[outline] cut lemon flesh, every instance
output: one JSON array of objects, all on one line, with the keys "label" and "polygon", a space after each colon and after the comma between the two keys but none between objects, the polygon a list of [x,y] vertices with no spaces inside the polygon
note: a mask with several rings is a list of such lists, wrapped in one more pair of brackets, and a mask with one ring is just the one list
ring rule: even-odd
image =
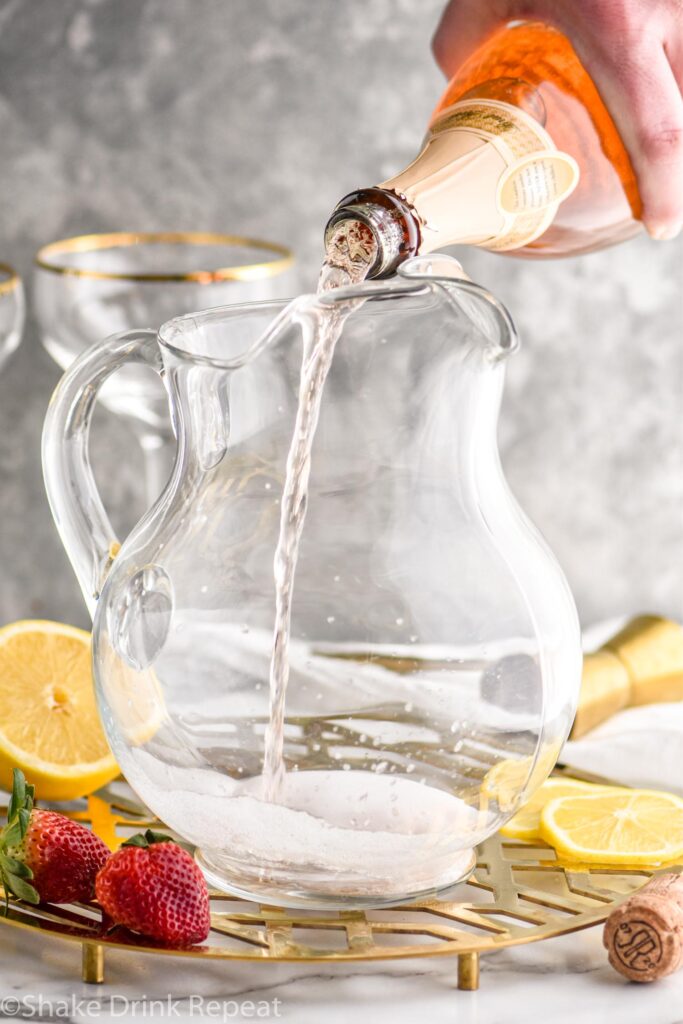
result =
[{"label": "cut lemon flesh", "polygon": [[496,763],[486,774],[482,783],[482,795],[486,798],[497,801],[502,811],[511,810],[518,799],[520,792],[526,784],[532,769],[533,759],[528,756],[520,759],[504,759]]},{"label": "cut lemon flesh", "polygon": [[548,778],[536,791],[529,800],[500,830],[503,835],[510,838],[529,840],[537,840],[542,837],[540,831],[542,810],[549,801],[565,795],[578,795],[582,793],[593,793],[604,788],[592,784],[568,778]]},{"label": "cut lemon flesh", "polygon": [[591,794],[567,795],[552,800],[543,808],[541,816],[541,835],[561,856],[588,863],[646,865],[667,863],[683,857],[683,799],[668,793],[644,790],[614,789]]},{"label": "cut lemon flesh", "polygon": [[528,785],[531,778],[540,775],[544,780],[557,761],[557,748],[553,746],[540,751],[537,757],[527,756],[520,758],[506,758],[496,763],[486,774],[482,782],[482,796],[484,801],[496,800],[501,811],[511,810],[517,805],[521,791]]},{"label": "cut lemon flesh", "polygon": [[101,726],[94,693],[91,663],[91,640],[89,632],[56,622],[24,620],[0,628],[0,786],[11,790],[12,768],[19,767],[36,787],[36,798],[50,800],[66,800],[89,794],[119,773],[119,769],[110,751]]}]

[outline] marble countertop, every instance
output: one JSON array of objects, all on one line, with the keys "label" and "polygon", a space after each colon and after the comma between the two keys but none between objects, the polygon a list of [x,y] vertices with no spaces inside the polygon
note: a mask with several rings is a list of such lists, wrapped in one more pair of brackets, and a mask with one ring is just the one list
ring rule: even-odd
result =
[{"label": "marble countertop", "polygon": [[540,1020],[557,1024],[603,1024],[675,1024],[683,1019],[683,972],[648,986],[628,983],[609,968],[601,942],[600,926],[560,938],[506,950],[482,957],[481,982],[478,992],[459,991],[456,986],[456,961],[453,957],[343,966],[314,964],[307,968],[286,964],[203,963],[108,950],[104,985],[84,985],[80,980],[80,950],[70,943],[9,928],[0,929],[0,1020],[80,1021],[151,1020],[216,1020],[221,1021],[280,1020],[290,1024],[344,1024],[355,1017],[360,1024],[412,1024],[423,1019],[431,1024],[526,1024]]}]

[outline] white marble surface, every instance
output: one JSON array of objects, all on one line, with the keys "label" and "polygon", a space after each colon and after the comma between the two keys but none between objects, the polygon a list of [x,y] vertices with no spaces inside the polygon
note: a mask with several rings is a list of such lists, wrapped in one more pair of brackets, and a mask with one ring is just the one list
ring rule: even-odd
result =
[{"label": "white marble surface", "polygon": [[107,953],[105,985],[84,985],[79,979],[80,957],[77,945],[5,928],[0,929],[0,1019],[63,1020],[224,1020],[271,1019],[297,1024],[342,1024],[355,1019],[360,1024],[412,1024],[423,1020],[433,1024],[528,1024],[540,1021],[562,1024],[617,1022],[621,1024],[675,1024],[683,1019],[683,973],[650,985],[629,984],[609,968],[601,942],[600,927],[551,941],[504,950],[482,958],[481,986],[477,993],[457,990],[455,958],[439,958],[346,967],[316,964],[307,969],[285,964],[206,963],[121,952]]}]

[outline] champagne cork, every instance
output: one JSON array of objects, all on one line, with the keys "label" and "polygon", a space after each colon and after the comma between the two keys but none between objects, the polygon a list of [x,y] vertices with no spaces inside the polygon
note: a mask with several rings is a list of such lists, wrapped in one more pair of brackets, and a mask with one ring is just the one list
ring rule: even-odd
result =
[{"label": "champagne cork", "polygon": [[607,949],[610,964],[627,979],[638,982],[650,982],[675,972],[683,963],[683,874],[662,874],[654,878],[626,900],[609,915],[604,928],[603,943]]},{"label": "champagne cork", "polygon": [[680,624],[657,616],[645,615],[633,619],[615,636],[596,652],[585,656],[578,708],[570,738],[577,739],[617,711],[630,706],[669,701],[683,700],[683,628]]}]

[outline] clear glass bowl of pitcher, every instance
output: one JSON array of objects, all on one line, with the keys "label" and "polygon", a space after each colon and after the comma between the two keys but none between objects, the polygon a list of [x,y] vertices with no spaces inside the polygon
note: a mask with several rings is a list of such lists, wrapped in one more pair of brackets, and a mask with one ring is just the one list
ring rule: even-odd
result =
[{"label": "clear glass bowl of pitcher", "polygon": [[[125,776],[142,800],[179,835],[195,845],[206,875],[219,888],[277,905],[358,907],[389,905],[443,891],[468,876],[475,846],[499,827],[549,774],[571,724],[578,692],[581,659],[578,624],[571,594],[557,563],[508,490],[496,450],[496,423],[506,359],[518,344],[509,315],[487,291],[463,278],[455,260],[409,259],[396,278],[302,297],[289,306],[268,302],[216,309],[171,320],[159,332],[135,331],[113,337],[78,359],[55,392],[44,430],[44,469],[52,511],[94,617],[94,667],[99,704],[109,741]],[[179,450],[167,489],[120,546],[96,492],[87,456],[87,429],[97,390],[114,370],[132,360],[150,365],[162,376],[169,394]],[[270,720],[269,681],[275,610],[274,561],[286,463],[296,416],[302,352],[320,318],[342,308],[347,315],[327,377],[312,454],[305,521],[295,579],[282,736],[283,775],[274,791],[264,776],[264,752]]]}]

